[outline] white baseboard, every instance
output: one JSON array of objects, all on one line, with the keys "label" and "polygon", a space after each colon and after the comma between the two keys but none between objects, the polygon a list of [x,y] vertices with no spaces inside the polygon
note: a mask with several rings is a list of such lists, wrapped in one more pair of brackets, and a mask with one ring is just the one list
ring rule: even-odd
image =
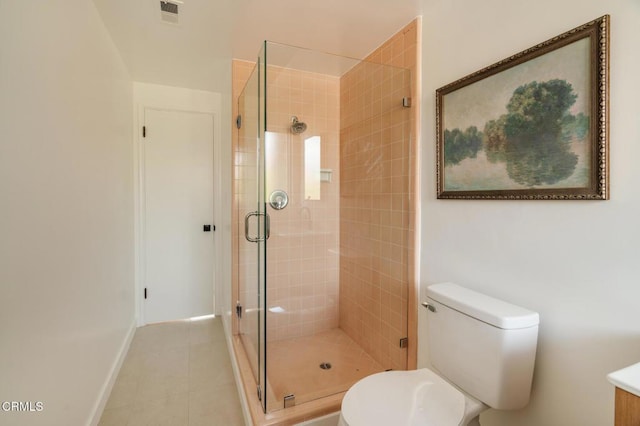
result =
[{"label": "white baseboard", "polygon": [[134,319],[130,326],[129,330],[121,346],[117,356],[112,365],[110,372],[103,385],[101,390],[100,395],[93,408],[90,424],[92,426],[97,426],[99,422],[119,372],[128,351],[136,329],[137,320]]}]

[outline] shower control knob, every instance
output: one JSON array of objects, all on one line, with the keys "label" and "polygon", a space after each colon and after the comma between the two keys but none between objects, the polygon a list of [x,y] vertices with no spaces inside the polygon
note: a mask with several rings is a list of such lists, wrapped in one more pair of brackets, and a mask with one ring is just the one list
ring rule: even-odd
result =
[{"label": "shower control knob", "polygon": [[270,195],[269,199],[269,203],[272,208],[276,210],[281,210],[285,208],[288,204],[288,196],[286,192],[282,190],[274,190]]}]

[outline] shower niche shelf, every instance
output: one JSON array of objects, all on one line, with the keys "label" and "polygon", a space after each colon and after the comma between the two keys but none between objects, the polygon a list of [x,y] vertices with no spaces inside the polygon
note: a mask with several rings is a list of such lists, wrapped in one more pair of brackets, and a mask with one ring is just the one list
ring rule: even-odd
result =
[{"label": "shower niche shelf", "polygon": [[333,171],[332,169],[328,169],[324,168],[326,169],[320,169],[320,182],[329,183],[333,182],[332,181],[332,177]]}]

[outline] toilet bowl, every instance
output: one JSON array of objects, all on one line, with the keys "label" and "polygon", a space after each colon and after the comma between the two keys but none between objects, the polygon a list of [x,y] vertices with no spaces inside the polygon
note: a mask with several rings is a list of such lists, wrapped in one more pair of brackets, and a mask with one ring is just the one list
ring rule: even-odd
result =
[{"label": "toilet bowl", "polygon": [[338,426],[385,426],[391,425],[424,426],[454,426],[467,425],[488,407],[475,399],[456,388],[428,368],[410,371],[392,371],[374,374],[361,380],[351,387],[344,397]]}]

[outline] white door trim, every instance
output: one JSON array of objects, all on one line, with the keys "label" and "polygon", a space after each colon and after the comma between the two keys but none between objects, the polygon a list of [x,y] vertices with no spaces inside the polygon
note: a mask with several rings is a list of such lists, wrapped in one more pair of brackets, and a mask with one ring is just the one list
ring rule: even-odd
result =
[{"label": "white door trim", "polygon": [[[222,169],[221,158],[221,95],[217,93],[134,82],[133,87],[134,109],[133,107],[134,119],[133,137],[134,143],[134,162],[133,166],[135,195],[135,280],[135,295],[137,326],[145,326],[144,309],[145,258],[144,247],[144,201],[145,197],[144,188],[144,147],[142,131],[146,109],[151,109],[169,111],[190,112],[212,114],[214,124],[214,144],[213,148],[214,162],[214,184],[213,188],[214,210],[214,225],[221,220],[221,197],[219,183]],[[218,278],[223,266],[220,261],[221,247],[221,239],[214,234],[214,252],[213,305],[215,310],[217,306],[215,299]]]}]

